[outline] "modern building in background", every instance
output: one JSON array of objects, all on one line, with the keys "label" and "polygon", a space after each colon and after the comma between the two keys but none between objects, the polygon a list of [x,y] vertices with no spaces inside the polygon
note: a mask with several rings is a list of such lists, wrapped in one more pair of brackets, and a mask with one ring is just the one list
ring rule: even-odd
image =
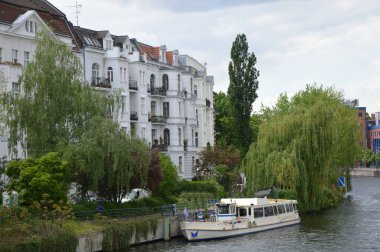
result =
[{"label": "modern building in background", "polygon": [[[123,106],[113,114],[115,119],[127,134],[134,135],[146,141],[149,146],[169,155],[178,169],[180,176],[186,179],[190,179],[194,176],[199,152],[208,145],[214,146],[213,77],[207,75],[206,65],[187,55],[180,55],[178,50],[168,50],[165,45],[157,46],[148,45],[135,39],[131,39],[126,35],[119,36],[111,34],[109,30],[97,31],[80,27],[73,27],[64,14],[54,7],[48,1],[26,0],[0,0],[0,68],[4,73],[7,79],[7,89],[13,91],[17,96],[23,88],[18,86],[18,78],[22,72],[22,68],[32,60],[35,50],[34,40],[36,32],[43,27],[50,28],[55,36],[69,46],[80,58],[83,65],[83,80],[85,84],[92,86],[95,90],[112,94],[120,94]],[[7,149],[7,137],[3,136],[0,145],[0,156],[8,158]]]}]

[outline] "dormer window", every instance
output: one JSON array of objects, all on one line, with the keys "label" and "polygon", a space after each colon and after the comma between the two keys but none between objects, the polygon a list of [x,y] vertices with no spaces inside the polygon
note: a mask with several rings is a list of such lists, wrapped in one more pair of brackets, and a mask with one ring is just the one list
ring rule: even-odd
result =
[{"label": "dormer window", "polygon": [[112,50],[113,44],[112,46],[112,41],[110,40],[106,40],[106,50]]},{"label": "dormer window", "polygon": [[37,23],[33,21],[26,21],[25,25],[26,31],[32,33],[36,33],[37,31]]}]

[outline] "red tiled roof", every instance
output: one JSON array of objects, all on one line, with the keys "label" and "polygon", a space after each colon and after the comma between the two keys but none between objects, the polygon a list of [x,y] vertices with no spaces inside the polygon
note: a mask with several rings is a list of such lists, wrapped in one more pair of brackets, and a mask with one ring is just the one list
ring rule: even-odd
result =
[{"label": "red tiled roof", "polygon": [[158,61],[159,59],[159,47],[155,47],[151,46],[138,42],[138,45],[142,52],[147,54],[150,58],[151,59]]},{"label": "red tiled roof", "polygon": [[166,58],[167,64],[168,64],[172,65],[173,63],[173,52],[172,51],[168,51],[167,53],[166,51]]}]

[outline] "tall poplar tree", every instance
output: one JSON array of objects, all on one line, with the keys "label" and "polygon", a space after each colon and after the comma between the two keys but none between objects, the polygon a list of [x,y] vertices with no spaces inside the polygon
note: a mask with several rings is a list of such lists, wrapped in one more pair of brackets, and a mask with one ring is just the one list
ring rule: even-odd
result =
[{"label": "tall poplar tree", "polygon": [[17,96],[8,95],[3,101],[3,105],[6,110],[8,120],[7,125],[9,129],[9,146],[13,154],[17,153],[17,147],[20,143],[29,156],[36,157],[48,152],[57,150],[59,144],[78,141],[90,119],[97,114],[105,116],[107,107],[105,101],[89,87],[82,84],[81,79],[81,66],[80,59],[69,49],[67,45],[61,42],[50,32],[46,30],[38,34],[36,38],[36,48],[34,61],[27,65],[20,79],[21,95]]},{"label": "tall poplar tree", "polygon": [[230,81],[227,94],[230,102],[232,115],[234,123],[233,132],[234,137],[232,142],[235,146],[239,147],[243,155],[246,153],[252,141],[252,131],[250,127],[250,118],[252,110],[252,105],[257,97],[258,81],[259,71],[255,68],[256,58],[253,52],[251,53],[248,52],[248,43],[245,34],[238,34],[232,45],[230,56],[231,58],[228,69]]}]

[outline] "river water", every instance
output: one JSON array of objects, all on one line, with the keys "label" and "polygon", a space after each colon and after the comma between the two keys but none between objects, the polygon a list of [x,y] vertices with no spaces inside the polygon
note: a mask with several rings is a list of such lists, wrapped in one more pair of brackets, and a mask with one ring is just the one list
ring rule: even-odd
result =
[{"label": "river water", "polygon": [[156,252],[163,251],[191,251],[196,252],[205,251],[209,252],[214,251],[222,252],[223,251],[346,251],[380,251],[380,178],[370,177],[352,178],[353,190],[348,198],[343,200],[337,208],[325,210],[319,213],[302,215],[300,225],[283,228],[240,237],[221,240],[194,242],[190,243],[182,238],[173,239],[167,242],[158,242],[132,247],[127,251],[152,251]]}]

